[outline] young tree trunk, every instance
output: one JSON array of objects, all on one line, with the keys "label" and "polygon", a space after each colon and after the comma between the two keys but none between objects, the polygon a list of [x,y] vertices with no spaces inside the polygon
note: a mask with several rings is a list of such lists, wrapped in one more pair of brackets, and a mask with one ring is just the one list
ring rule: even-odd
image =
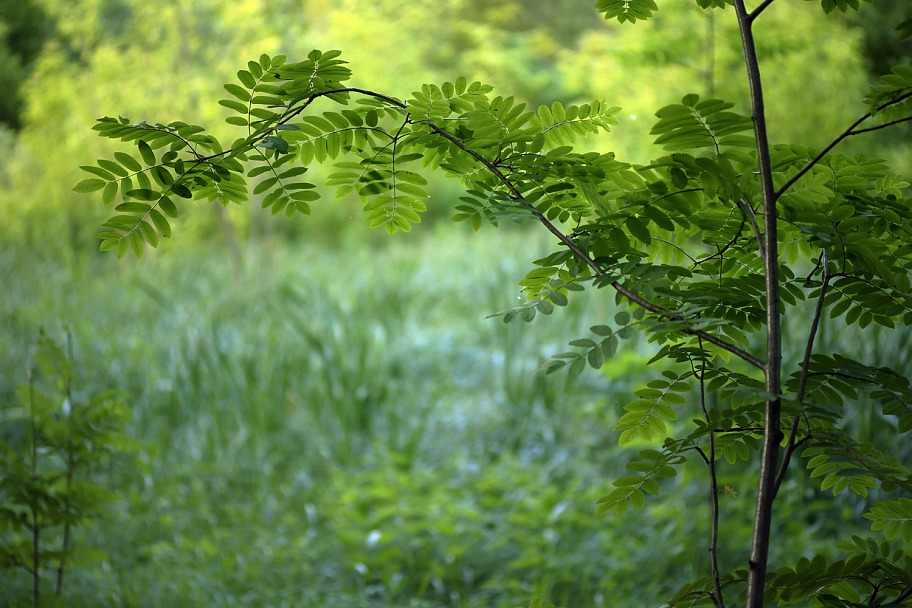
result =
[{"label": "young tree trunk", "polygon": [[769,3],[763,4],[752,13],[747,12],[743,0],[735,0],[734,4],[739,25],[750,88],[751,103],[763,200],[764,222],[763,255],[765,272],[767,340],[766,362],[764,366],[766,390],[770,397],[766,404],[764,422],[764,432],[758,490],[754,522],[747,591],[747,608],[761,608],[763,604],[773,507],[775,497],[779,450],[782,434],[780,426],[781,402],[778,396],[781,390],[781,344],[776,193],[772,179],[772,171],[765,119],[762,83],[752,29],[752,22]]}]

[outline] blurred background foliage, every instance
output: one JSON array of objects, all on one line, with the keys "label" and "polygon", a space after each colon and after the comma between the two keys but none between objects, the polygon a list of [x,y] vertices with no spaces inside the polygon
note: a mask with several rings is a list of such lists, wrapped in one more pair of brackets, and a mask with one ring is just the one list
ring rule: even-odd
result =
[{"label": "blurred background foliage", "polygon": [[[515,303],[525,264],[554,246],[524,226],[472,234],[445,221],[459,194],[449,181],[433,181],[428,225],[407,239],[370,233],[358,216],[358,201],[325,199],[310,218],[274,219],[258,207],[198,205],[180,220],[175,240],[137,262],[98,254],[94,231],[107,214],[101,203],[71,192],[79,167],[111,152],[90,128],[97,117],[124,115],[134,120],[198,122],[227,142],[237,136],[217,101],[237,69],[262,52],[302,57],[312,48],[341,48],[360,86],[403,97],[426,81],[481,80],[532,105],[601,99],[624,108],[618,128],[590,145],[638,163],[660,154],[647,136],[655,110],[692,92],[743,102],[747,88],[735,25],[726,12],[706,13],[688,2],[670,3],[649,23],[634,27],[603,23],[588,0],[570,3],[529,0],[454,0],[444,3],[368,0],[22,0],[0,4],[0,274],[1,278],[0,401],[5,409],[27,373],[30,347],[40,328],[72,327],[86,392],[115,388],[128,394],[133,413],[127,429],[142,447],[92,473],[118,492],[107,520],[81,530],[78,542],[107,554],[79,565],[65,592],[70,606],[514,606],[538,595],[565,606],[653,606],[684,582],[703,574],[709,506],[698,469],[671,482],[666,499],[622,519],[594,516],[595,502],[630,457],[610,430],[627,395],[650,375],[648,345],[636,344],[604,369],[575,383],[531,373],[548,356],[613,311],[601,294],[587,294],[557,317],[518,327],[483,318]],[[822,146],[862,113],[863,92],[889,64],[912,56],[892,31],[905,3],[876,3],[856,16],[824,15],[814,3],[780,3],[766,13],[759,33],[773,141]],[[834,540],[865,528],[862,502],[841,496],[833,503],[796,475],[783,508],[815,514],[783,519],[776,551],[786,555],[834,552]],[[726,468],[723,537],[747,547],[753,490],[748,470]],[[912,372],[908,331],[883,332],[852,351]],[[872,148],[863,137],[851,144],[906,170],[912,163],[909,126]],[[13,571],[0,571],[0,604],[14,605],[27,580]],[[873,408],[861,408],[853,422],[869,438],[887,428]],[[852,336],[823,334],[831,348],[852,344]],[[745,553],[721,555],[726,564],[744,563]]]}]

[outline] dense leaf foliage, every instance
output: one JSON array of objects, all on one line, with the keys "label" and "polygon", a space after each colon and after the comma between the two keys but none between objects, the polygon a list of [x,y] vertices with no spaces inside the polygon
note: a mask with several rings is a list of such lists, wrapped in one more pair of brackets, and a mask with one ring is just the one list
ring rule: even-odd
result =
[{"label": "dense leaf foliage", "polygon": [[[616,425],[621,445],[645,447],[598,505],[601,512],[641,508],[689,457],[705,462],[714,500],[711,548],[713,575],[682,590],[669,605],[722,605],[745,590],[752,607],[767,599],[825,606],[900,605],[912,592],[899,564],[909,561],[901,546],[885,548],[860,539],[844,561],[802,558],[795,566],[765,572],[770,529],[759,528],[754,542],[763,566],[721,575],[715,562],[720,467],[762,462],[757,520],[771,517],[772,503],[799,448],[810,480],[819,480],[820,490],[878,496],[866,516],[889,543],[910,538],[912,472],[881,447],[855,437],[843,423],[863,397],[880,405],[883,416],[895,418],[897,436],[912,431],[912,389],[903,374],[840,354],[814,351],[821,325],[858,329],[912,324],[912,220],[907,176],[894,174],[878,159],[832,152],[843,140],[912,122],[912,66],[897,67],[859,103],[859,118],[823,148],[767,143],[751,25],[774,3],[765,2],[748,14],[742,1],[697,1],[702,8],[734,7],[744,38],[754,117],[739,113],[732,102],[689,94],[657,111],[652,133],[665,154],[643,165],[624,162],[610,153],[576,151],[580,139],[613,128],[619,109],[600,99],[578,105],[553,104],[532,108],[510,96],[494,95],[492,87],[464,79],[423,86],[405,100],[346,84],[351,75],[338,51],[313,51],[299,64],[266,54],[239,71],[220,104],[233,112],[226,120],[244,132],[226,146],[197,126],[175,121],[166,125],[103,117],[94,127],[102,136],[135,144],[136,154],[122,152],[83,169],[92,176],[75,185],[78,192],[96,192],[117,211],[100,232],[101,248],[139,255],[168,236],[185,200],[202,199],[225,205],[253,200],[277,214],[309,213],[318,190],[302,177],[313,163],[333,166],[326,180],[341,197],[358,196],[369,226],[406,232],[420,222],[429,200],[424,170],[439,170],[466,188],[453,218],[476,228],[509,220],[538,222],[558,240],[558,250],[537,260],[520,282],[526,299],[501,317],[528,321],[567,305],[575,293],[589,289],[614,291],[617,312],[541,367],[546,374],[567,368],[572,378],[615,357],[620,341],[642,334],[666,369],[635,392]],[[660,8],[651,0],[599,1],[595,6],[606,18],[632,23],[650,18]],[[782,336],[781,317],[805,319],[802,336]],[[859,1],[822,0],[823,11],[859,9]],[[799,353],[781,369],[783,340]]]}]

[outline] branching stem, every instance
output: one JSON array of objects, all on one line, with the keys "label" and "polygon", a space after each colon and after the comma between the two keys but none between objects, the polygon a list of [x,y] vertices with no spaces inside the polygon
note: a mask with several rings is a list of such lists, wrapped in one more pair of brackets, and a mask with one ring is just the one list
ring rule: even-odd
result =
[{"label": "branching stem", "polygon": [[[461,141],[434,123],[426,123],[430,129],[447,140],[485,166],[510,192],[512,197],[521,204],[566,247],[591,268],[596,276],[603,276],[605,272],[594,259],[567,235],[559,229],[533,205],[526,200],[506,175],[493,163],[477,152],[469,148]],[[736,355],[745,361],[761,369],[765,362],[741,348],[705,331],[685,327],[679,331],[685,334],[701,338]],[[618,281],[613,281],[609,284],[631,302],[649,311],[672,320],[684,321],[683,317],[646,300],[622,284]]]},{"label": "branching stem", "polygon": [[762,235],[757,222],[754,210],[744,199],[740,199],[738,202],[739,207],[743,210],[745,214],[750,221],[753,231],[757,241],[758,249],[762,260],[765,261],[766,257]]},{"label": "branching stem", "polygon": [[[550,232],[577,257],[593,270],[595,276],[602,276],[606,273],[591,256],[559,229],[533,205],[526,200],[509,178],[495,163],[490,161],[478,152],[467,147],[464,143],[441,127],[429,121],[421,121],[433,132],[444,138],[479,162],[507,188],[514,199],[521,204]],[[402,110],[407,110],[407,104],[395,98],[362,88],[352,87],[344,87],[313,93],[299,106],[290,111],[277,122],[276,126],[286,124],[312,104],[317,98],[342,93],[356,93],[382,100],[391,105]],[[680,332],[700,338],[734,354],[743,360],[760,369],[764,368],[766,362],[747,351],[729,342],[702,330],[685,327]],[[618,281],[613,281],[609,284],[631,302],[651,312],[675,321],[685,321],[684,317],[674,312],[663,308],[643,298]],[[242,147],[250,146],[268,135],[269,130],[262,130],[247,139]],[[198,164],[219,157],[232,155],[236,151],[227,151],[196,159]]]},{"label": "branching stem", "polygon": [[773,0],[765,0],[761,4],[752,11],[748,17],[749,24],[751,23],[770,5],[775,1]]}]

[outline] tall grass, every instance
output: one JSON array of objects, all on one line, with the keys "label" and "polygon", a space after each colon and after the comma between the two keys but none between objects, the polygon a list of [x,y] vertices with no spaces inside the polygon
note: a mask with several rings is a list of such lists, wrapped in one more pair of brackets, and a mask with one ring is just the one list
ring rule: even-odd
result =
[{"label": "tall grass", "polygon": [[[521,232],[469,233],[439,229],[422,236],[368,241],[368,246],[286,245],[249,249],[240,275],[221,249],[163,250],[140,261],[90,255],[67,267],[11,250],[0,254],[7,289],[0,308],[7,331],[0,336],[0,395],[6,402],[24,375],[28,346],[39,326],[69,325],[75,334],[85,391],[120,387],[133,405],[132,433],[143,447],[105,475],[121,496],[115,513],[79,538],[83,546],[99,546],[109,556],[73,576],[71,606],[514,606],[538,594],[568,606],[653,606],[685,579],[700,576],[707,517],[705,490],[689,473],[671,484],[672,498],[620,519],[594,516],[594,503],[631,455],[617,447],[611,428],[647,357],[634,350],[569,384],[563,374],[536,376],[534,367],[613,313],[604,293],[584,294],[555,315],[507,325],[486,315],[516,305],[526,261],[546,253],[553,244]],[[799,546],[833,542],[815,537],[819,526],[788,530]],[[745,532],[732,523],[725,535],[734,538]]]},{"label": "tall grass", "polygon": [[[536,377],[532,371],[545,355],[583,332],[589,304],[584,297],[560,317],[541,319],[531,326],[507,325],[485,316],[517,303],[524,261],[546,252],[549,245],[521,233],[477,236],[441,231],[409,242],[387,241],[372,248],[281,247],[271,251],[250,251],[246,272],[236,279],[230,262],[219,251],[165,251],[138,262],[91,255],[72,267],[59,267],[10,250],[2,257],[8,288],[3,313],[9,332],[5,335],[2,389],[5,398],[22,375],[27,345],[40,325],[73,327],[85,373],[96,385],[124,389],[134,405],[132,431],[144,447],[136,456],[137,475],[127,466],[116,480],[125,490],[117,529],[99,528],[95,537],[118,561],[105,564],[124,579],[114,604],[158,605],[150,597],[210,602],[230,592],[217,558],[230,547],[240,556],[258,548],[266,553],[297,547],[296,539],[275,537],[262,527],[293,512],[294,526],[312,522],[315,502],[334,499],[341,471],[371,470],[388,462],[401,471],[477,472],[498,459],[540,460],[545,454],[568,454],[560,442],[592,424],[555,424],[557,419],[576,420],[602,398],[588,385],[568,385],[562,377]],[[176,578],[192,564],[195,574]]]}]

